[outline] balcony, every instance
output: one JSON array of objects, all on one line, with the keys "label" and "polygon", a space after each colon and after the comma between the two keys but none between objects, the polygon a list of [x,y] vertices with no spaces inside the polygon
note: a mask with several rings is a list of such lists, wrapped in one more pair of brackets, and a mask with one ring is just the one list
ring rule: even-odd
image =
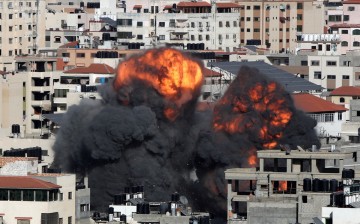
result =
[{"label": "balcony", "polygon": [[46,107],[49,105],[51,105],[51,101],[49,100],[32,100],[31,102],[31,106],[35,106]]}]

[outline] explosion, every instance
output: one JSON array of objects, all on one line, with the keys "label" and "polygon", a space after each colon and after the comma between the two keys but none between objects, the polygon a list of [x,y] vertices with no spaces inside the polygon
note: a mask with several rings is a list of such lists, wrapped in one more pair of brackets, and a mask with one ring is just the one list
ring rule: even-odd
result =
[{"label": "explosion", "polygon": [[257,80],[253,80],[254,78],[250,72],[243,70],[234,81],[225,94],[215,107],[214,114],[213,126],[216,131],[223,131],[232,134],[247,134],[251,136],[257,136],[261,144],[257,149],[268,148],[275,148],[278,144],[277,140],[281,137],[285,127],[289,122],[293,114],[289,105],[292,104],[291,99],[282,87],[277,83],[268,81],[264,78]]},{"label": "explosion", "polygon": [[68,109],[54,145],[55,157],[53,166],[68,172],[88,173],[91,192],[92,210],[106,210],[113,199],[113,195],[119,193],[125,186],[138,185],[144,186],[147,201],[168,201],[171,194],[176,191],[187,197],[192,208],[208,211],[219,217],[225,217],[226,209],[227,182],[224,177],[224,171],[229,168],[238,167],[257,167],[256,150],[273,148],[280,144],[287,144],[291,149],[299,145],[305,148],[314,144],[320,145],[314,131],[315,121],[295,109],[290,95],[277,83],[269,80],[256,70],[245,67],[240,70],[238,75],[213,110],[195,111],[203,81],[203,64],[174,49],[162,48],[147,51],[140,55],[136,55],[122,62],[119,66],[113,83],[102,86],[99,90],[103,100],[82,100],[80,104],[72,106]]},{"label": "explosion", "polygon": [[[116,78],[114,82],[114,87],[115,91],[121,90],[121,87],[132,86],[139,81],[146,83],[150,87],[157,91],[163,98],[165,102],[165,107],[163,112],[166,118],[171,121],[175,120],[179,114],[179,110],[183,109],[182,106],[187,103],[193,98],[195,90],[198,90],[201,86],[203,81],[202,70],[202,66],[197,62],[184,55],[179,51],[171,49],[165,49],[161,51],[147,51],[145,54],[132,57],[119,65]],[[120,99],[121,103],[125,105],[129,104],[129,95],[137,89],[131,89],[125,88],[125,99]]]}]

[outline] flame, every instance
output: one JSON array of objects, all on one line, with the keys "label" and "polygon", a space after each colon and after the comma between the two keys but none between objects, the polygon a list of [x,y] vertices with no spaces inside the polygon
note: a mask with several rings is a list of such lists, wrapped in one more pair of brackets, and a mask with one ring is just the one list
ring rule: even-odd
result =
[{"label": "flame", "polygon": [[[221,100],[216,104],[214,111],[213,127],[215,131],[224,131],[230,134],[234,134],[237,133],[242,134],[246,133],[252,136],[258,136],[261,142],[263,148],[275,148],[278,144],[278,140],[283,136],[282,132],[291,119],[292,113],[288,104],[289,103],[284,96],[278,94],[275,90],[284,91],[280,85],[274,82],[265,83],[261,82],[255,82],[251,87],[246,87],[246,79],[241,81],[242,83],[234,81],[236,83],[231,85],[229,89]],[[228,107],[232,108],[229,110],[226,108]],[[239,86],[234,87],[237,83]]]},{"label": "flame", "polygon": [[255,167],[257,164],[257,159],[256,154],[252,154],[254,155],[250,155],[250,157],[248,159],[248,163],[251,167]]},{"label": "flame", "polygon": [[287,181],[279,181],[279,184],[278,191],[286,191],[287,189]]},{"label": "flame", "polygon": [[[161,49],[154,49],[147,51],[141,55],[134,56],[121,63],[118,67],[116,77],[113,84],[114,89],[117,91],[128,86],[132,86],[139,81],[156,90],[170,106],[164,108],[163,114],[170,120],[176,119],[182,106],[195,98],[194,93],[200,89],[203,81],[202,68],[201,64],[186,56],[177,50],[169,48],[165,48]],[[126,103],[125,99],[122,103]]]}]

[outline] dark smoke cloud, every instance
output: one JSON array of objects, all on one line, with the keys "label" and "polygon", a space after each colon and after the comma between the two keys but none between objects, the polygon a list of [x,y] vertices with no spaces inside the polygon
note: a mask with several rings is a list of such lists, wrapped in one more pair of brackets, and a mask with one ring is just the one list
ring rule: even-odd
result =
[{"label": "dark smoke cloud", "polygon": [[[248,158],[258,150],[263,149],[261,142],[254,134],[254,129],[247,129],[243,132],[229,133],[223,130],[214,131],[213,124],[214,117],[212,111],[195,111],[196,105],[200,92],[200,87],[196,88],[193,93],[192,98],[179,109],[179,115],[174,121],[170,121],[164,117],[163,112],[169,102],[155,89],[147,83],[140,80],[134,80],[130,86],[124,86],[115,91],[112,85],[104,85],[100,91],[104,100],[84,100],[78,105],[70,107],[65,117],[65,121],[58,134],[54,147],[55,155],[54,166],[61,168],[65,171],[88,173],[91,190],[92,209],[103,210],[112,202],[112,195],[122,192],[124,186],[139,185],[144,185],[145,191],[145,197],[149,200],[160,200],[169,201],[171,193],[176,191],[188,198],[191,206],[202,211],[209,211],[220,217],[226,217],[226,182],[224,178],[224,170],[233,167],[249,167]],[[301,145],[306,147],[313,144],[320,145],[313,130],[316,123],[305,115],[295,109],[288,93],[282,90],[277,97],[285,97],[288,106],[293,113],[293,117],[283,131],[283,136],[278,143],[287,144],[292,146]],[[270,82],[256,70],[245,68],[239,72],[238,77],[231,86],[228,91],[241,97],[245,90],[258,82],[265,83]],[[255,111],[251,111],[248,116],[256,119],[267,119]],[[163,49],[155,50],[161,53]],[[245,77],[247,82],[241,82]],[[271,110],[265,113],[271,114]]]}]

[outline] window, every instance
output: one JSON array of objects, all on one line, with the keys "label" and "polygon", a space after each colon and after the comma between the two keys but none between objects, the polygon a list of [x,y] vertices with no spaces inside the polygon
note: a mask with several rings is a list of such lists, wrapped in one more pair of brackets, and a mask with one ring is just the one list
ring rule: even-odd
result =
[{"label": "window", "polygon": [[131,39],[132,37],[132,32],[118,32],[118,38],[123,39]]},{"label": "window", "polygon": [[21,201],[21,190],[11,190],[9,191],[10,195],[9,193],[10,197],[10,201]]},{"label": "window", "polygon": [[266,22],[268,22],[270,21],[270,17],[266,17],[265,21],[266,19]]},{"label": "window", "polygon": [[249,10],[251,9],[251,6],[247,6],[246,9]]},{"label": "window", "polygon": [[349,15],[344,15],[343,20],[344,21],[349,21]]},{"label": "window", "polygon": [[260,32],[260,29],[259,28],[255,28],[254,31],[255,32]]},{"label": "window", "polygon": [[165,40],[165,35],[159,35],[159,40]]},{"label": "window", "polygon": [[360,46],[360,42],[356,41],[354,41],[353,44],[354,47],[359,47]]},{"label": "window", "polygon": [[206,36],[206,40],[209,41],[210,39],[210,35],[207,34]]},{"label": "window", "polygon": [[340,97],[339,101],[340,103],[344,103],[345,101],[344,97]]},{"label": "window", "polygon": [[302,32],[302,25],[297,25],[297,32]]},{"label": "window", "polygon": [[252,19],[256,22],[259,22],[260,21],[260,17],[255,17]]},{"label": "window", "polygon": [[30,220],[28,219],[17,219],[17,224],[30,224]]},{"label": "window", "polygon": [[59,218],[59,224],[63,224],[63,218]]},{"label": "window", "polygon": [[226,21],[226,27],[230,27],[230,22],[228,21]]},{"label": "window", "polygon": [[219,27],[223,27],[222,21],[219,21]]},{"label": "window", "polygon": [[328,44],[326,46],[326,51],[330,51],[331,50],[331,46],[332,45]]},{"label": "window", "polygon": [[12,44],[13,42],[13,38],[9,38],[9,44]]},{"label": "window", "polygon": [[305,61],[301,61],[301,66],[308,66],[308,61],[306,59]]},{"label": "window", "polygon": [[311,62],[311,66],[319,66],[320,63],[319,60],[312,60]]},{"label": "window", "polygon": [[297,14],[297,20],[302,20],[302,14]]},{"label": "window", "polygon": [[303,203],[307,203],[307,196],[305,195],[302,196],[302,201]]},{"label": "window", "polygon": [[9,14],[9,19],[13,19],[13,14]]},{"label": "window", "polygon": [[71,200],[72,198],[72,192],[68,192],[68,199]]},{"label": "window", "polygon": [[202,35],[199,35],[198,37],[199,41],[202,41],[203,40]]},{"label": "window", "polygon": [[248,28],[247,31],[248,32],[252,31]]},{"label": "window", "polygon": [[321,79],[322,77],[321,71],[315,71],[314,74],[314,79]]},{"label": "window", "polygon": [[327,61],[327,66],[336,66],[336,61]]},{"label": "window", "polygon": [[303,4],[301,3],[297,3],[297,9],[303,9]]},{"label": "window", "polygon": [[137,39],[142,40],[143,39],[143,35],[137,35]]},{"label": "window", "polygon": [[348,46],[348,42],[346,41],[342,41],[341,44],[341,46]]},{"label": "window", "polygon": [[3,200],[7,201],[9,198],[8,190],[0,189],[0,201],[5,201]]},{"label": "window", "polygon": [[251,21],[251,17],[246,17],[246,21]]},{"label": "window", "polygon": [[60,195],[59,200],[62,201],[63,201],[63,193],[60,193]]},{"label": "window", "polygon": [[13,51],[11,50],[9,50],[8,55],[8,56],[12,56],[13,55]]},{"label": "window", "polygon": [[69,90],[67,89],[55,89],[54,92],[54,97],[57,98],[66,98],[67,94],[68,91],[69,93]]},{"label": "window", "polygon": [[132,19],[117,19],[117,25],[120,26],[132,26]]},{"label": "window", "polygon": [[137,22],[137,27],[143,27],[143,22]]},{"label": "window", "polygon": [[72,224],[72,216],[69,216],[68,219],[68,224]]},{"label": "window", "polygon": [[148,8],[144,8],[144,12],[143,10],[144,13],[149,13],[149,9]]},{"label": "window", "polygon": [[341,34],[348,34],[348,30],[341,30]]},{"label": "window", "polygon": [[331,79],[335,80],[336,78],[336,76],[334,75],[327,75],[327,79]]},{"label": "window", "polygon": [[333,122],[334,120],[334,113],[323,113],[321,114],[309,114],[309,116],[318,122]]},{"label": "window", "polygon": [[9,26],[9,32],[12,32],[13,30],[13,26]]},{"label": "window", "polygon": [[348,11],[354,11],[355,9],[355,7],[353,6],[349,6],[348,9]]},{"label": "window", "polygon": [[260,5],[254,5],[253,9],[256,10],[260,10]]},{"label": "window", "polygon": [[85,53],[77,53],[76,56],[78,58],[85,58]]},{"label": "window", "polygon": [[236,27],[237,27],[237,21],[233,21],[233,26]]},{"label": "window", "polygon": [[35,193],[35,201],[47,201],[47,191],[45,190],[36,190]]},{"label": "window", "polygon": [[159,27],[165,27],[165,22],[159,22]]},{"label": "window", "polygon": [[342,20],[341,15],[329,15],[329,21],[332,22],[341,22]]},{"label": "window", "polygon": [[349,77],[351,76],[347,75],[343,75],[342,78],[344,80],[349,80]]}]

